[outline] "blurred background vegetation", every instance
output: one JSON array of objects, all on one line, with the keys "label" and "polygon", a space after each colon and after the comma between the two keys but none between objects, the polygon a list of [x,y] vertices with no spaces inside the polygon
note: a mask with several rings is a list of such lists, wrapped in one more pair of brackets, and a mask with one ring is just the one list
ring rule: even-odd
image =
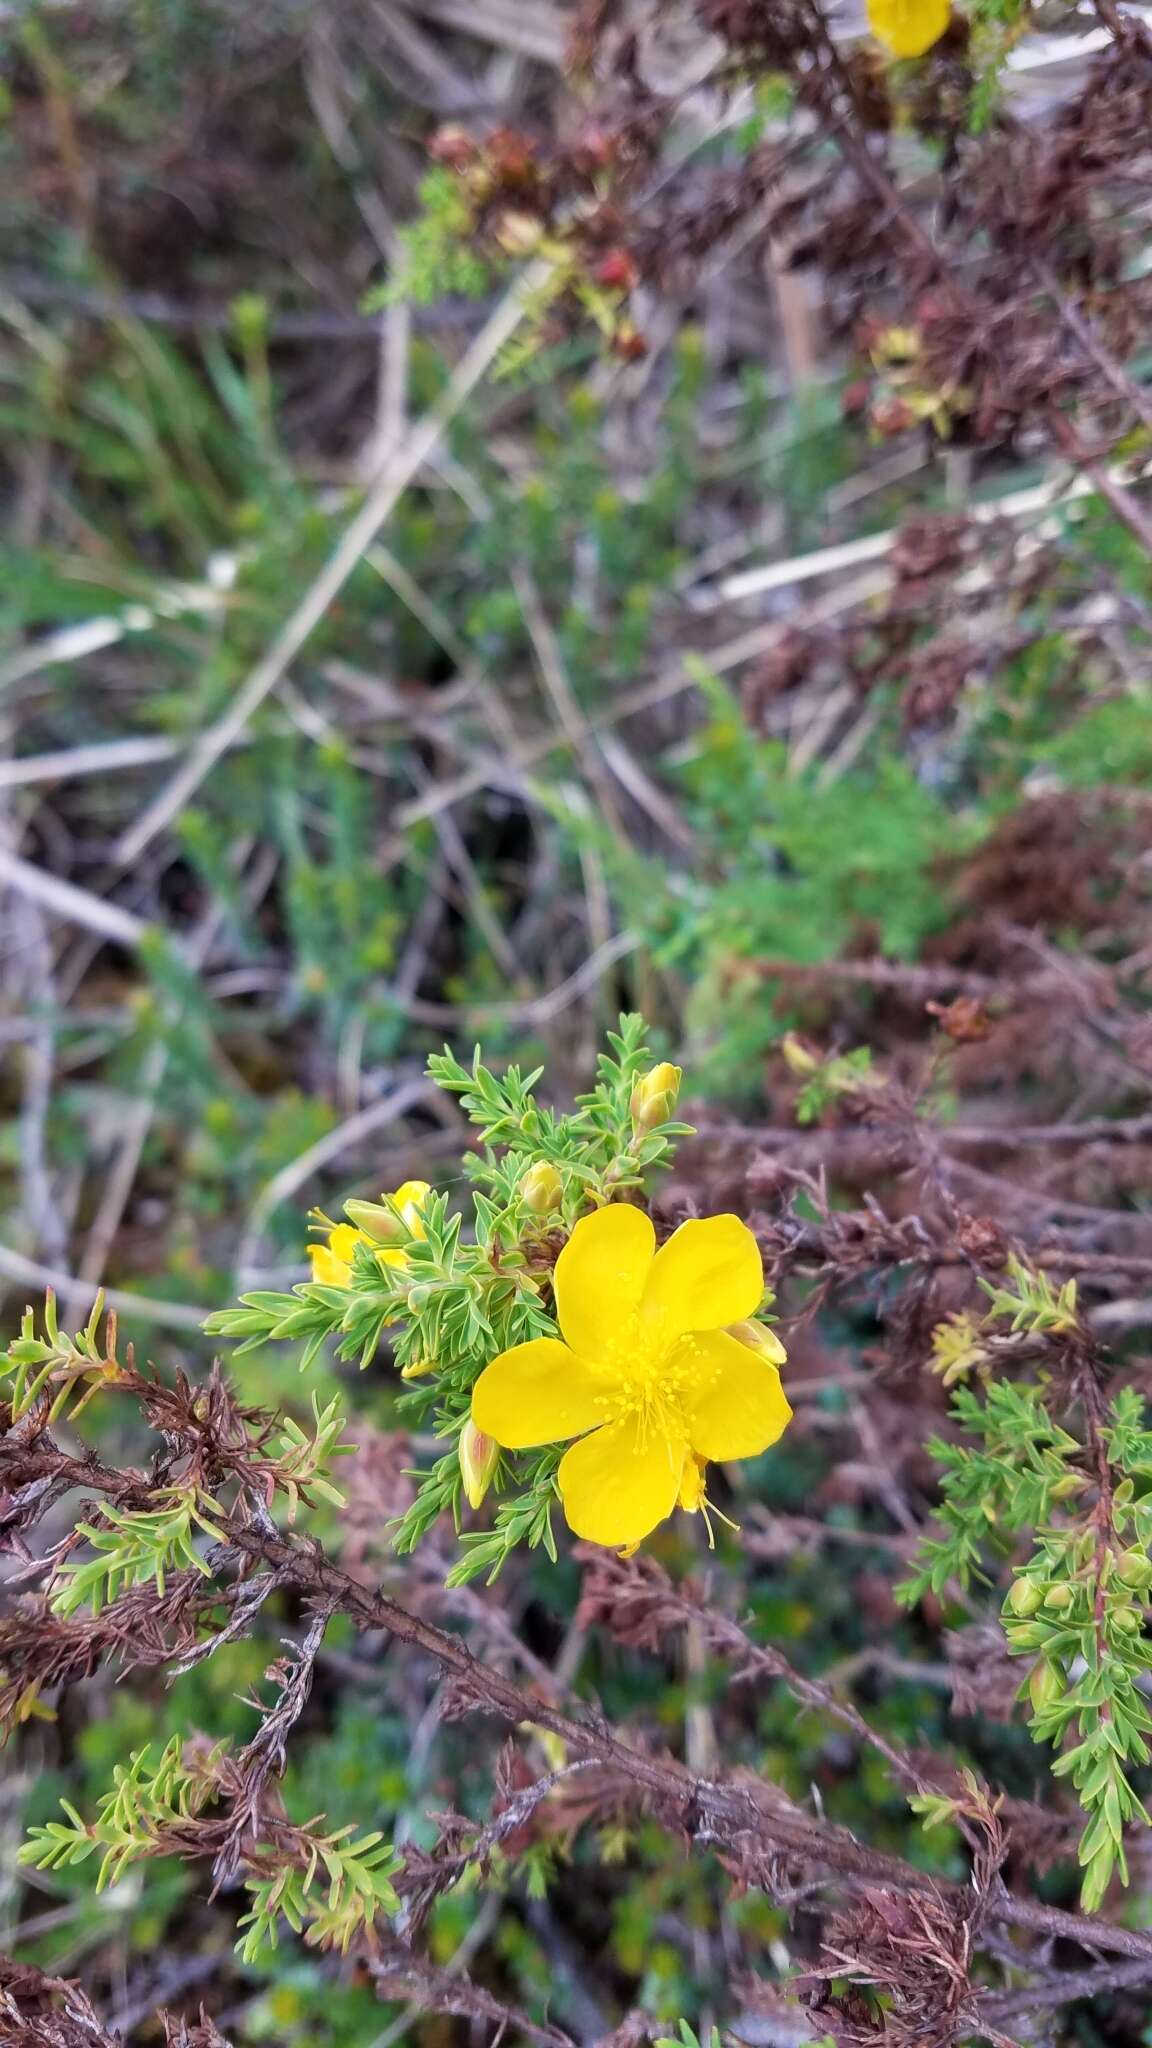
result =
[{"label": "blurred background vegetation", "polygon": [[[462,399],[452,375],[515,279],[458,241],[428,141],[447,124],[547,132],[569,120],[560,73],[570,23],[559,6],[112,0],[18,5],[0,9],[0,879],[3,895],[0,1281],[7,1323],[48,1283],[75,1324],[105,1284],[139,1348],[164,1371],[210,1359],[199,1322],[242,1288],[303,1278],[303,1212],[420,1175],[452,1187],[463,1128],[420,1078],[432,1049],[544,1062],[558,1099],[585,1084],[605,1025],[633,1006],[687,1074],[683,1107],[701,1126],[791,1121],[798,1080],[780,1044],[794,1030],[831,1055],[863,1045],[947,1118],[1129,1109],[1140,1082],[1118,1053],[1049,1033],[1042,1002],[993,1048],[938,1048],[930,974],[994,978],[1009,958],[1132,959],[1146,915],[1152,790],[1147,556],[1127,525],[1027,435],[989,450],[914,414],[879,432],[876,386],[906,394],[899,349],[842,328],[813,273],[728,244],[673,289],[637,293],[643,352],[613,354],[592,321],[499,350]],[[706,2028],[740,1970],[782,1974],[791,1960],[785,1915],[754,1890],[720,1912],[721,1872],[632,1823],[569,1848],[539,1841],[486,1888],[439,1901],[430,1941],[593,2040],[629,2005]],[[146,1863],[97,1899],[84,1873],[16,1875],[0,1858],[5,1947],[94,1986],[127,2039],[146,2042],[154,2005],[205,1999],[235,2040],[351,2045],[464,2039],[453,2023],[384,2007],[354,1970],[285,1942],[273,1966],[238,1964],[228,1897],[209,1904],[184,1870]],[[876,1303],[840,1306],[797,1351],[815,1419],[748,1497],[784,1518],[819,1511],[846,1534],[843,1577],[815,1540],[765,1554],[748,1581],[751,1625],[815,1666],[864,1669],[878,1628],[891,1662],[872,1714],[908,1744],[940,1733],[949,1678],[889,1594],[901,1520],[877,1505],[876,1472],[829,1489],[827,1440],[847,1401],[837,1364],[876,1334]],[[672,1742],[746,1761],[912,1859],[948,1863],[877,1769],[781,1697],[724,1705],[720,1678],[596,1646],[574,1620],[575,1567],[524,1559],[502,1594],[525,1639],[614,1713],[643,1712]],[[422,1840],[432,1806],[484,1807],[489,1764],[427,1705],[427,1674],[332,1631],[285,1791],[290,1808]],[[65,1791],[85,1809],[128,1749],[178,1730],[244,1735],[275,1629],[161,1690],[94,1683],[12,1751],[0,1811],[8,1851]],[[308,636],[192,788],[178,771],[232,706],[413,430],[439,404],[444,424]],[[644,58],[682,112],[666,144],[666,177],[738,171],[789,103],[764,87],[733,122],[693,98],[699,28],[689,7],[664,11]],[[387,1379],[316,1363],[310,1386],[350,1391],[359,1443],[346,1541],[384,1570],[378,1500],[405,1490]],[[1044,1767],[1021,1727],[968,1724],[972,1753],[1025,1793]],[[242,1361],[245,1398],[304,1409],[295,1369],[271,1347]],[[878,958],[929,972],[877,990],[864,969]],[[721,1185],[706,1140],[684,1168],[689,1185]],[[1114,1197],[1137,1219],[1147,1198],[1135,1167]],[[1141,2038],[1081,2015],[1076,2041]]]}]

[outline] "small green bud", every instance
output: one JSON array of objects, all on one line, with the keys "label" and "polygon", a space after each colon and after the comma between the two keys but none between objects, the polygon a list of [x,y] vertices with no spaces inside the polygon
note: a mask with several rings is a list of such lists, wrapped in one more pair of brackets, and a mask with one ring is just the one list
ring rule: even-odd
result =
[{"label": "small green bud", "polygon": [[1043,1603],[1044,1593],[1040,1584],[1034,1579],[1018,1576],[1014,1581],[1007,1596],[1006,1605],[1012,1614],[1025,1619],[1035,1614]]},{"label": "small green bud", "polygon": [[682,1077],[682,1069],[668,1062],[661,1062],[638,1080],[633,1089],[630,1100],[630,1111],[634,1127],[638,1133],[649,1131],[668,1119],[676,1103]]},{"label": "small green bud", "polygon": [[1073,1605],[1075,1598],[1075,1589],[1067,1583],[1056,1583],[1049,1587],[1043,1598],[1044,1606],[1057,1612],[1065,1612]]},{"label": "small green bud", "polygon": [[1125,1633],[1134,1635],[1143,1629],[1143,1616],[1134,1606],[1124,1606],[1110,1609],[1113,1625]]},{"label": "small green bud", "polygon": [[549,1161],[538,1161],[528,1169],[520,1180],[518,1192],[526,1207],[534,1214],[544,1216],[559,1207],[563,1197],[563,1180],[557,1168]]},{"label": "small green bud", "polygon": [[1033,1669],[1028,1685],[1029,1695],[1033,1709],[1038,1714],[1056,1703],[1063,1695],[1065,1688],[1064,1673],[1060,1667],[1046,1660],[1040,1660]]},{"label": "small green bud", "polygon": [[1050,1497],[1054,1500],[1063,1500],[1082,1490],[1085,1482],[1080,1475],[1073,1473],[1068,1473],[1055,1482],[1050,1489]]},{"label": "small green bud", "polygon": [[407,1308],[411,1314],[417,1315],[426,1307],[433,1297],[435,1290],[433,1285],[429,1283],[417,1283],[408,1290],[406,1298]]},{"label": "small green bud", "polygon": [[383,1205],[353,1198],[344,1203],[345,1213],[356,1226],[376,1243],[390,1245],[405,1241],[409,1234],[394,1213]]},{"label": "small green bud", "polygon": [[499,1457],[499,1447],[493,1439],[480,1431],[469,1416],[461,1432],[458,1448],[459,1463],[465,1494],[471,1508],[475,1510],[480,1507],[489,1488]]},{"label": "small green bud", "polygon": [[1133,1549],[1125,1553],[1117,1562],[1115,1568],[1116,1574],[1125,1585],[1137,1591],[1147,1590],[1152,1584],[1152,1562],[1144,1552]]}]

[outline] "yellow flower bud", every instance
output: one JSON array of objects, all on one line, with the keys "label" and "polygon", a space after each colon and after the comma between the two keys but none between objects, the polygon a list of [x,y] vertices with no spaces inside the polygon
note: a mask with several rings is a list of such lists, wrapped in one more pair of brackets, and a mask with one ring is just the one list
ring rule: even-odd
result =
[{"label": "yellow flower bud", "polygon": [[740,1342],[759,1352],[777,1367],[786,1363],[787,1355],[785,1348],[775,1331],[761,1323],[748,1318],[727,1327],[727,1333]]},{"label": "yellow flower bud", "polygon": [[783,1038],[780,1045],[780,1050],[789,1069],[795,1077],[802,1079],[809,1079],[819,1071],[821,1062],[803,1043],[795,1033],[789,1032]]},{"label": "yellow flower bud", "polygon": [[518,1192],[526,1207],[534,1214],[543,1216],[554,1210],[560,1205],[563,1195],[563,1180],[557,1168],[549,1161],[538,1161],[525,1172],[519,1184]]},{"label": "yellow flower bud", "polygon": [[1034,1710],[1037,1714],[1058,1701],[1064,1690],[1064,1674],[1057,1665],[1042,1659],[1034,1667],[1028,1683],[1029,1696]]},{"label": "yellow flower bud", "polygon": [[1057,1583],[1050,1587],[1044,1597],[1044,1606],[1057,1612],[1065,1612],[1074,1604],[1075,1592],[1073,1587],[1065,1583]]},{"label": "yellow flower bud", "polygon": [[465,1494],[470,1506],[474,1511],[480,1507],[489,1488],[499,1457],[499,1447],[494,1439],[480,1431],[470,1417],[465,1423],[459,1439],[458,1452],[460,1468]]},{"label": "yellow flower bud", "polygon": [[660,1063],[637,1081],[633,1089],[630,1101],[630,1111],[634,1127],[638,1133],[648,1131],[668,1119],[676,1103],[682,1077],[682,1069],[666,1061]]}]

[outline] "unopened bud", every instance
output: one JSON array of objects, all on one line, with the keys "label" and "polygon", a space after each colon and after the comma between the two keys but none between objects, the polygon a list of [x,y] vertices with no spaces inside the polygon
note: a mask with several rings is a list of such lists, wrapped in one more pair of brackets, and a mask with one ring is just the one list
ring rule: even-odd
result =
[{"label": "unopened bud", "polygon": [[410,1381],[426,1375],[436,1370],[436,1360],[432,1358],[419,1357],[400,1368],[400,1377],[405,1381]]},{"label": "unopened bud", "polygon": [[1136,1634],[1143,1629],[1143,1617],[1135,1607],[1114,1608],[1111,1613],[1113,1625],[1128,1634]]},{"label": "unopened bud", "polygon": [[1028,1685],[1029,1696],[1034,1710],[1038,1714],[1056,1703],[1063,1694],[1065,1685],[1064,1677],[1060,1668],[1047,1660],[1040,1660],[1033,1669]]},{"label": "unopened bud", "polygon": [[1137,1591],[1147,1590],[1152,1583],[1152,1561],[1140,1550],[1130,1550],[1123,1555],[1116,1564],[1116,1574],[1125,1585]]},{"label": "unopened bud", "polygon": [[477,1428],[470,1417],[465,1423],[459,1439],[458,1456],[464,1491],[470,1507],[474,1510],[480,1507],[489,1488],[499,1457],[499,1447],[495,1441]]},{"label": "unopened bud", "polygon": [[344,1204],[345,1212],[359,1228],[376,1243],[390,1245],[404,1242],[414,1236],[423,1236],[421,1210],[431,1191],[430,1184],[419,1180],[405,1181],[389,1198],[373,1203],[352,1198]]},{"label": "unopened bud", "polygon": [[661,1062],[638,1080],[633,1089],[630,1100],[630,1112],[635,1129],[639,1132],[649,1131],[668,1119],[677,1101],[683,1070],[668,1062]]},{"label": "unopened bud", "polygon": [[616,248],[609,251],[598,263],[594,274],[597,282],[608,289],[630,290],[637,281],[637,268],[634,260],[626,249]]},{"label": "unopened bud", "polygon": [[786,1362],[787,1355],[784,1346],[775,1331],[752,1319],[746,1319],[727,1327],[727,1333],[738,1341],[761,1353],[772,1363],[778,1366]]},{"label": "unopened bud", "polygon": [[819,1071],[821,1062],[803,1043],[795,1033],[789,1032],[783,1038],[780,1045],[780,1050],[789,1069],[797,1078],[809,1079]]},{"label": "unopened bud", "polygon": [[559,1206],[563,1197],[563,1180],[557,1168],[549,1161],[538,1161],[525,1172],[519,1184],[519,1194],[526,1207],[534,1214],[541,1216],[547,1215]]},{"label": "unopened bud", "polygon": [[1043,1603],[1044,1593],[1042,1586],[1036,1580],[1018,1576],[1014,1582],[1007,1596],[1006,1605],[1014,1616],[1026,1618],[1035,1614]]},{"label": "unopened bud", "polygon": [[1084,1481],[1078,1474],[1068,1473],[1055,1482],[1050,1489],[1050,1498],[1057,1500],[1067,1499],[1083,1489]]},{"label": "unopened bud", "polygon": [[357,1199],[350,1199],[344,1203],[345,1212],[357,1228],[376,1243],[387,1245],[403,1241],[409,1234],[393,1211],[383,1205]]},{"label": "unopened bud", "polygon": [[1057,1612],[1066,1612],[1072,1605],[1075,1598],[1074,1588],[1066,1583],[1058,1583],[1052,1585],[1044,1595],[1044,1606]]}]

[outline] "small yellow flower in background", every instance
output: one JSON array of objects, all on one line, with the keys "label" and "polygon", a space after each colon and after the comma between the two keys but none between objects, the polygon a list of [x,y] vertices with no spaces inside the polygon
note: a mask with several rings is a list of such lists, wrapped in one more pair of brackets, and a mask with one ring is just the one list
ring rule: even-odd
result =
[{"label": "small yellow flower in background", "polygon": [[388,1238],[422,1239],[425,1235],[421,1214],[422,1206],[432,1190],[427,1182],[412,1180],[404,1182],[388,1199],[400,1213],[399,1218],[387,1206],[351,1201],[344,1206],[356,1221],[338,1224],[329,1233],[326,1242],[308,1246],[313,1282],[344,1289],[351,1283],[353,1252],[358,1243],[372,1248],[383,1265],[403,1267],[409,1262],[403,1248],[387,1249]]},{"label": "small yellow flower in background", "polygon": [[868,0],[868,19],[872,33],[897,58],[914,58],[923,54],[941,38],[948,27],[951,15],[949,0]]},{"label": "small yellow flower in background", "polygon": [[642,1132],[652,1129],[669,1118],[677,1100],[682,1076],[682,1069],[668,1062],[661,1062],[636,1082],[630,1098],[630,1112],[636,1131]]},{"label": "small yellow flower in background", "polygon": [[470,1418],[465,1424],[459,1438],[458,1457],[465,1494],[471,1508],[476,1511],[481,1505],[490,1485],[499,1457],[499,1445],[490,1437],[479,1430]]},{"label": "small yellow flower in background", "polygon": [[652,1222],[643,1211],[621,1203],[580,1219],[557,1262],[553,1281],[561,1339],[538,1338],[500,1354],[484,1369],[473,1391],[472,1417],[477,1429],[511,1451],[576,1439],[559,1465],[557,1481],[568,1523],[577,1535],[609,1547],[636,1545],[681,1503],[693,1510],[703,1504],[703,1464],[756,1456],[779,1438],[792,1416],[771,1350],[730,1334],[758,1308],[764,1288],[761,1255],[748,1226],[732,1214],[685,1222],[658,1251]]}]

